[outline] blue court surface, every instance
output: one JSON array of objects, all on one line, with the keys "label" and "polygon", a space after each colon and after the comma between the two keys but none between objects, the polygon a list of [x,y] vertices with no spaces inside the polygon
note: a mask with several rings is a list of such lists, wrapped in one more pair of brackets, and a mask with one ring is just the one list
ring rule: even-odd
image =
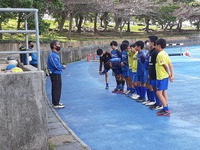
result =
[{"label": "blue court surface", "polygon": [[[62,77],[63,84],[61,102],[65,104],[65,108],[56,110],[65,123],[93,150],[158,150],[162,149],[173,150],[200,150],[200,84],[200,46],[194,46],[188,48],[192,57],[180,56],[172,56],[171,59],[174,66],[175,75],[175,79],[174,83],[170,83],[168,91],[169,107],[171,111],[171,117],[160,117],[156,115],[156,111],[150,110],[149,107],[141,104],[124,95],[114,94],[111,93],[115,86],[114,77],[109,73],[110,86],[110,90],[105,90],[105,85],[104,76],[99,75],[98,72],[99,62],[90,62],[82,61],[70,63],[64,71]],[[49,78],[47,78],[46,87],[47,95],[51,101],[51,83]],[[168,48],[165,50],[169,53],[180,50],[180,48]],[[183,52],[185,52],[185,47],[182,48]]]}]

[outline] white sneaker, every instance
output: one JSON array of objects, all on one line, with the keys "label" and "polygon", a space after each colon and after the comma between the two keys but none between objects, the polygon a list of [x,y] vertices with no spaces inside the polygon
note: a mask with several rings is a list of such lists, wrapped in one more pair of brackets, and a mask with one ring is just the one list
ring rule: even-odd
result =
[{"label": "white sneaker", "polygon": [[140,96],[136,94],[132,94],[131,98],[135,100],[139,98]]},{"label": "white sneaker", "polygon": [[127,90],[125,93],[125,95],[128,95],[130,92],[130,90]]},{"label": "white sneaker", "polygon": [[55,105],[52,107],[56,109],[59,108],[60,109],[66,107],[63,105],[58,104],[60,105]]},{"label": "white sneaker", "polygon": [[128,91],[126,90],[124,90],[123,93],[124,94]]},{"label": "white sneaker", "polygon": [[151,106],[155,104],[157,102],[150,102],[144,105],[148,106]]},{"label": "white sneaker", "polygon": [[151,102],[148,100],[146,101],[145,101],[141,104],[145,105]]}]

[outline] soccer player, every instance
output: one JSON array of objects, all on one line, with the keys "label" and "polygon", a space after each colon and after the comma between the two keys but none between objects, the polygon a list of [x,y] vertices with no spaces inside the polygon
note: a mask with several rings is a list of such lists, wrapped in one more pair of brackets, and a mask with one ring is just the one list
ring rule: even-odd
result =
[{"label": "soccer player", "polygon": [[[115,41],[112,41],[110,44],[112,50],[111,51],[111,58],[120,58],[121,60],[121,54],[119,50],[117,49],[118,45],[119,44]],[[114,93],[118,92],[118,90],[122,89],[122,82],[118,80],[116,75],[114,75],[114,73],[113,71],[113,76],[115,76],[116,82],[117,84],[116,88],[111,92]],[[118,85],[119,83],[120,87],[119,89]],[[121,80],[121,77],[120,78]]]},{"label": "soccer player", "polygon": [[[129,66],[128,61],[128,52],[130,47],[129,46],[127,43],[122,43],[121,47],[120,45],[122,52],[122,59],[121,63],[122,71],[122,82],[124,78],[125,79],[127,87],[127,92],[124,94],[128,94],[130,92],[131,88],[131,82],[129,78],[130,74]],[[123,91],[123,86],[122,89]]]},{"label": "soccer player", "polygon": [[115,74],[116,82],[117,82],[116,91],[122,90],[121,89],[121,76],[122,72],[121,65],[121,58],[113,58],[109,60],[104,66],[105,70],[102,72],[104,73],[108,72],[111,68],[113,72]]},{"label": "soccer player", "polygon": [[138,41],[135,43],[136,45],[135,49],[138,51],[137,58],[137,71],[138,83],[137,83],[139,91],[139,96],[140,96],[137,100],[137,102],[143,102],[145,101],[146,89],[146,81],[147,83],[145,76],[145,65],[144,67],[145,61],[145,55],[143,51],[142,50],[144,47],[144,42],[142,41]]},{"label": "soccer player", "polygon": [[170,116],[170,112],[168,106],[168,99],[166,90],[168,89],[168,80],[170,80],[170,82],[173,82],[174,78],[174,75],[173,66],[170,59],[169,55],[164,51],[164,49],[166,46],[166,40],[161,38],[156,41],[156,49],[159,52],[156,59],[156,79],[157,77],[156,83],[157,91],[156,93],[163,106],[163,109],[157,112],[157,115],[162,116]]},{"label": "soccer player", "polygon": [[[102,66],[106,64],[109,59],[110,61],[111,57],[111,53],[106,51],[101,50],[103,49],[98,49],[97,51],[97,55],[100,56],[100,61],[99,70],[99,74],[102,75]],[[105,89],[109,89],[108,76],[108,72],[106,72],[105,75],[105,79],[106,85]]]}]

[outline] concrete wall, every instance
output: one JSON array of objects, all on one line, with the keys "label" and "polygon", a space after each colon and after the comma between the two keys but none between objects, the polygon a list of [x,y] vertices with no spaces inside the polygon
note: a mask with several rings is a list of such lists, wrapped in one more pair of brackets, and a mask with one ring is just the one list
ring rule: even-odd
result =
[{"label": "concrete wall", "polygon": [[0,92],[1,90],[0,100],[0,150],[48,150],[48,145],[47,138],[48,136],[46,114],[45,101],[45,95],[44,75],[43,71],[28,71],[30,72],[18,73],[14,73],[0,74]]}]

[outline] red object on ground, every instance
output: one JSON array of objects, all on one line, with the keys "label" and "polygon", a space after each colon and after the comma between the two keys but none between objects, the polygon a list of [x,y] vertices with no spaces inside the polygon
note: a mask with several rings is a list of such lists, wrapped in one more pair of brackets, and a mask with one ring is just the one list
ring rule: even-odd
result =
[{"label": "red object on ground", "polygon": [[86,59],[89,63],[90,60],[90,54],[87,54]]}]

